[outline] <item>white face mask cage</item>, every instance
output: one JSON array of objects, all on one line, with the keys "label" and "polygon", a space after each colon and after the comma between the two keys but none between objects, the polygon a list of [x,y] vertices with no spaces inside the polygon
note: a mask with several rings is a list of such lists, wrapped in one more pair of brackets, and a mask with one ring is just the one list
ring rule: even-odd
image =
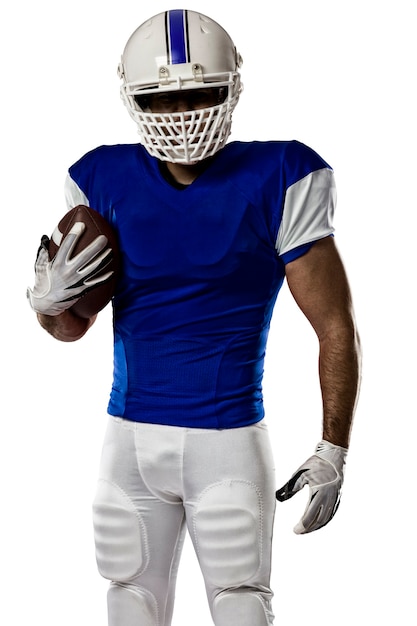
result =
[{"label": "white face mask cage", "polygon": [[154,113],[142,110],[134,99],[135,95],[145,95],[155,93],[164,93],[181,90],[183,83],[179,77],[167,89],[153,86],[145,86],[141,83],[125,83],[121,88],[121,95],[128,110],[138,127],[138,132],[144,146],[149,153],[160,160],[176,163],[192,164],[212,156],[225,145],[231,132],[232,114],[237,103],[242,89],[239,72],[231,72],[221,75],[206,76],[204,83],[199,84],[198,88],[216,87],[227,87],[227,95],[225,101],[217,105],[190,111],[174,113]]}]

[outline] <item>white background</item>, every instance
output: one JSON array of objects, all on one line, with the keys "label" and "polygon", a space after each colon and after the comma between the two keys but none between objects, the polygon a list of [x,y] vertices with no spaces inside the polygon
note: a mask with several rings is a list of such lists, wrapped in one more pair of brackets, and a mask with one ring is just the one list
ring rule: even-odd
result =
[{"label": "white background", "polygon": [[[212,16],[229,31],[244,59],[242,73],[245,90],[234,116],[232,139],[299,139],[319,152],[335,169],[338,192],[336,238],[350,277],[364,352],[363,389],[355,423],[341,508],[330,526],[303,538],[291,533],[305,506],[306,493],[278,506],[275,528],[273,575],[276,623],[287,625],[415,624],[416,507],[415,502],[416,371],[415,294],[415,111],[415,32],[411,1],[355,0],[345,3],[328,0],[304,0],[246,3],[205,0],[185,6]],[[125,42],[135,28],[154,13],[177,7],[155,0],[147,6],[137,0],[74,0],[70,3],[19,0],[1,9],[1,182],[2,240],[0,248],[2,275],[2,420],[0,444],[0,527],[1,625],[18,626],[35,623],[45,626],[106,625],[106,584],[96,572],[90,508],[94,492],[112,373],[111,309],[106,309],[88,335],[78,344],[60,344],[40,329],[25,299],[26,286],[33,283],[32,267],[40,236],[51,231],[65,210],[62,187],[68,166],[96,145],[137,141],[136,129],[119,99],[116,69]],[[320,401],[317,376],[317,340],[284,288],[278,301],[268,347],[264,390],[267,415],[276,458],[277,483],[280,487],[310,454],[320,437]],[[198,567],[188,541],[180,568],[174,626],[211,624]]]}]

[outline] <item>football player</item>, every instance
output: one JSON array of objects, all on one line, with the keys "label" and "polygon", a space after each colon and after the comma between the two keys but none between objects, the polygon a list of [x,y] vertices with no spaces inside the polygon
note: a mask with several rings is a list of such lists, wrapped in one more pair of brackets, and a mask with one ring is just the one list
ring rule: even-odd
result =
[{"label": "football player", "polygon": [[[309,491],[308,505],[294,532],[301,534],[313,532],[331,521],[339,502],[360,378],[360,350],[348,280],[333,237],[335,190],[332,168],[314,151],[298,141],[229,142],[233,113],[241,94],[241,57],[228,33],[209,17],[183,9],[157,14],[137,28],[127,42],[119,67],[122,98],[139,131],[140,144],[103,146],[91,151],[70,167],[65,191],[69,208],[83,203],[103,214],[118,234],[124,267],[114,296],[114,379],[108,408],[109,418],[94,509],[96,553],[99,572],[110,581],[108,606],[109,626],[170,626],[176,577],[186,528],[191,536],[205,582],[211,614],[216,626],[266,626],[273,623],[270,581],[272,531],[276,500],[287,500],[307,484]],[[276,490],[273,457],[264,416],[262,382],[265,350],[274,303],[285,278],[297,303],[317,334],[323,407],[322,440],[283,488]],[[56,338],[67,342],[81,338],[94,321],[75,317],[61,290],[75,283],[67,253],[78,233],[71,233],[72,240],[61,246],[55,261],[38,260],[36,283],[28,295],[42,325]],[[74,297],[81,297],[85,285],[80,281]]]}]

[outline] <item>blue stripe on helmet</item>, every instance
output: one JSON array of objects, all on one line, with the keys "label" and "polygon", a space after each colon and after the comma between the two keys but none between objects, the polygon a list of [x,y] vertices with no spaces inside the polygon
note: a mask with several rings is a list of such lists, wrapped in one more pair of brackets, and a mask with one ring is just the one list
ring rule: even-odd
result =
[{"label": "blue stripe on helmet", "polygon": [[170,63],[175,64],[185,63],[188,61],[187,54],[187,35],[185,27],[185,11],[181,10],[168,11],[168,30],[169,52],[169,57]]}]

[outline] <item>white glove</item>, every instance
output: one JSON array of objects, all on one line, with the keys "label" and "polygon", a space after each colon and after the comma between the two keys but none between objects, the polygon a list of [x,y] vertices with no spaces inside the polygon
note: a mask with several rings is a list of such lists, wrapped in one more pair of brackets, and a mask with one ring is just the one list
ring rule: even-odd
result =
[{"label": "white glove", "polygon": [[78,240],[85,228],[85,224],[77,221],[62,241],[53,261],[49,260],[48,248],[49,238],[43,235],[35,264],[35,284],[33,290],[27,288],[27,297],[32,308],[35,312],[55,317],[73,305],[86,292],[109,279],[114,272],[105,272],[106,261],[112,250],[106,246],[108,240],[104,235],[100,235],[83,250],[72,258],[71,254]]},{"label": "white glove", "polygon": [[316,448],[315,455],[309,458],[283,487],[276,492],[277,499],[282,502],[290,498],[308,484],[310,491],[310,497],[303,516],[294,529],[295,534],[302,534],[311,532],[324,526],[333,518],[339,505],[344,474],[344,467],[348,450],[342,447],[334,445],[322,439]]}]

